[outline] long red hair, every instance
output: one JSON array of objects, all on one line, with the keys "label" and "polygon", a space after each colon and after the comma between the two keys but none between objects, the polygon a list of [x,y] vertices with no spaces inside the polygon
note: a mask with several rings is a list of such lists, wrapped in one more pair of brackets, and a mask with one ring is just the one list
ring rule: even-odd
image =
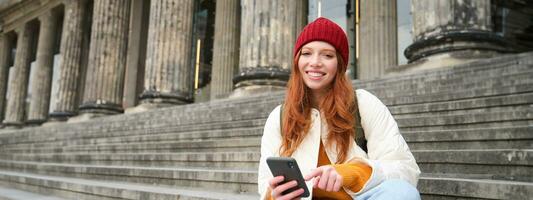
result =
[{"label": "long red hair", "polygon": [[[338,154],[337,158],[337,163],[343,163],[347,158],[348,151],[355,135],[354,131],[355,121],[353,113],[355,113],[357,107],[354,102],[354,91],[350,82],[345,75],[346,69],[346,65],[338,51],[336,57],[338,62],[336,75],[331,84],[331,88],[328,91],[323,100],[319,105],[319,109],[325,118],[328,126],[328,134],[326,147],[335,143]],[[310,89],[305,84],[301,73],[298,68],[298,62],[301,52],[298,52],[293,61],[293,68],[288,83],[286,96],[283,109],[282,129],[282,142],[279,153],[283,156],[291,156],[307,135],[311,124],[311,99],[312,97]]]}]

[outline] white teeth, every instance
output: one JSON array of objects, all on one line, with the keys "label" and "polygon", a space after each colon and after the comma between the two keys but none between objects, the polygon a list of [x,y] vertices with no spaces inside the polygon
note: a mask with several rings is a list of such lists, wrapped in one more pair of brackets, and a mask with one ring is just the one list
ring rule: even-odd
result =
[{"label": "white teeth", "polygon": [[315,72],[309,72],[307,73],[309,76],[316,77],[320,77],[326,75],[321,73]]}]

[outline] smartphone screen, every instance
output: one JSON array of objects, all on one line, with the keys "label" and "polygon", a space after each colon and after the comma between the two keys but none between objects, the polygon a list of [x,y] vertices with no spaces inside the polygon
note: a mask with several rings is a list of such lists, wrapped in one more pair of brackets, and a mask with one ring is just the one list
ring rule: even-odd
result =
[{"label": "smartphone screen", "polygon": [[297,163],[294,158],[286,157],[269,157],[266,161],[274,177],[279,176],[284,176],[284,181],[279,185],[295,180],[297,181],[297,186],[293,188],[289,189],[282,193],[284,195],[296,190],[300,188],[304,189],[304,193],[299,197],[307,197],[310,195],[309,192]]}]

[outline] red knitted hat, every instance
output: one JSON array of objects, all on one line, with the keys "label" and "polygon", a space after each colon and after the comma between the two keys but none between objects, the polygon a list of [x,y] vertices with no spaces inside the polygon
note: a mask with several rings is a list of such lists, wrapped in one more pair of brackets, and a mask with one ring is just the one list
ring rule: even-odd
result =
[{"label": "red knitted hat", "polygon": [[347,65],[349,56],[349,49],[348,44],[347,37],[345,33],[340,26],[328,19],[321,17],[304,27],[304,28],[298,37],[296,41],[294,50],[293,55],[295,57],[302,46],[310,42],[315,41],[323,41],[328,43],[335,47],[336,51],[341,55],[343,60],[345,64],[345,70]]}]

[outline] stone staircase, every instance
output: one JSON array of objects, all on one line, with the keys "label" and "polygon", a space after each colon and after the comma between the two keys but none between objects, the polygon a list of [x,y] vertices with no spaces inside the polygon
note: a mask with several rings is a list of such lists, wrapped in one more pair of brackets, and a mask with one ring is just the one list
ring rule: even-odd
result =
[{"label": "stone staircase", "polygon": [[[283,92],[238,99],[227,99],[149,111],[141,113],[103,117],[84,122],[11,130],[0,130],[0,191],[13,191],[27,194],[52,196],[65,199],[258,199],[256,182],[260,143],[263,125],[270,111],[283,100]],[[479,61],[446,69],[434,70],[405,76],[353,83],[358,88],[364,88],[378,96],[389,108],[395,117],[423,172],[418,187],[424,199],[532,199],[533,192],[533,52]],[[0,199],[15,199],[1,194]]]}]

